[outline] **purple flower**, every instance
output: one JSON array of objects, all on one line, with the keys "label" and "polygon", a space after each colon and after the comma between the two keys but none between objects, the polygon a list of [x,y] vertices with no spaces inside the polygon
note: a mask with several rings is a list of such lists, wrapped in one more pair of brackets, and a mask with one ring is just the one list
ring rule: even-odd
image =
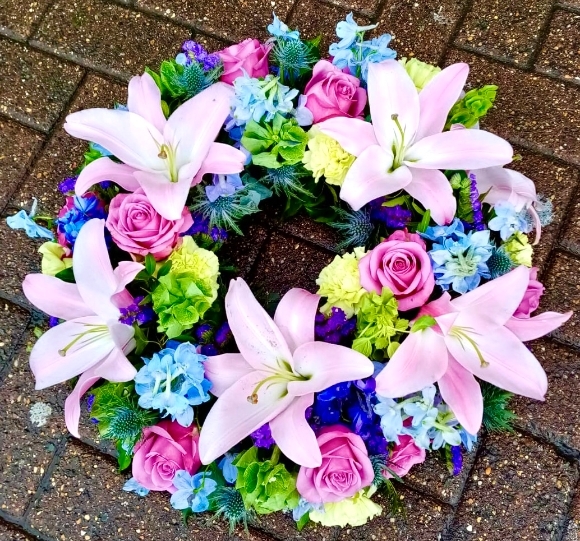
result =
[{"label": "purple flower", "polygon": [[124,308],[120,308],[121,316],[119,319],[120,322],[128,325],[132,325],[136,322],[138,325],[142,325],[152,320],[156,316],[151,306],[147,304],[143,305],[138,304],[143,300],[143,296],[134,297],[133,303]]},{"label": "purple flower", "polygon": [[456,476],[459,475],[462,469],[463,463],[463,459],[461,450],[461,446],[451,446],[450,450],[451,454],[452,475]]},{"label": "purple flower", "polygon": [[86,401],[87,405],[87,411],[90,413],[92,409],[95,399],[95,395],[93,394],[89,394]]},{"label": "purple flower", "polygon": [[245,188],[239,174],[213,174],[213,184],[205,187],[207,197],[210,202],[215,202],[220,197],[233,195],[236,191]]},{"label": "purple flower", "polygon": [[469,177],[471,181],[470,200],[472,205],[473,211],[473,226],[476,231],[481,231],[486,229],[482,209],[482,205],[479,199],[480,195],[477,188],[477,181],[475,173],[470,173]]},{"label": "purple flower", "polygon": [[372,201],[368,204],[371,211],[371,221],[381,223],[390,229],[398,229],[405,228],[411,219],[412,215],[411,211],[399,205],[391,206],[382,206],[387,200],[386,196]]},{"label": "purple flower", "polygon": [[52,328],[58,325],[60,321],[59,318],[52,316],[50,316],[49,321],[49,328]]},{"label": "purple flower", "polygon": [[215,339],[217,344],[220,348],[224,346],[228,340],[230,340],[233,336],[228,322],[226,322],[220,326],[215,335]]},{"label": "purple flower", "polygon": [[63,181],[59,183],[58,188],[61,193],[65,194],[70,192],[74,192],[76,183],[77,177],[68,177],[63,180]]},{"label": "purple flower", "polygon": [[351,336],[355,329],[356,325],[356,318],[347,319],[345,312],[341,309],[336,307],[332,307],[330,317],[327,319],[322,313],[317,313],[315,321],[315,336],[320,340],[328,343],[339,344],[342,340]]},{"label": "purple flower", "polygon": [[202,355],[209,356],[214,356],[219,354],[218,350],[217,349],[214,344],[205,344],[199,346],[199,351]]},{"label": "purple flower", "polygon": [[228,238],[227,231],[216,226],[210,227],[210,222],[208,218],[199,213],[192,213],[193,225],[185,232],[181,234],[181,236],[202,234],[210,237],[215,242],[225,242]]},{"label": "purple flower", "polygon": [[177,55],[176,59],[177,63],[186,66],[191,65],[193,61],[200,63],[205,71],[208,71],[215,68],[220,63],[220,58],[218,54],[211,54],[200,44],[192,40],[188,40],[183,43],[181,50],[181,53]]},{"label": "purple flower", "polygon": [[267,423],[250,434],[255,446],[259,448],[268,448],[272,447],[276,443],[272,437],[270,428],[268,423]]},{"label": "purple flower", "polygon": [[213,327],[209,323],[205,323],[198,326],[195,330],[194,334],[198,341],[205,344],[210,342],[213,337]]}]

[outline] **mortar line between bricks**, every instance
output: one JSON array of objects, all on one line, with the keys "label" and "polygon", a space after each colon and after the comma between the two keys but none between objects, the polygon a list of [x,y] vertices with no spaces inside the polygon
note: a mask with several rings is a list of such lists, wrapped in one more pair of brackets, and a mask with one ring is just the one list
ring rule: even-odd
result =
[{"label": "mortar line between bricks", "polygon": [[291,21],[293,18],[299,4],[300,0],[293,0],[292,4],[285,17],[286,21]]},{"label": "mortar line between bricks", "polygon": [[0,509],[0,519],[6,523],[12,526],[16,526],[20,530],[25,533],[34,537],[40,541],[54,541],[54,539],[45,535],[28,524],[21,518],[14,517],[8,514]]},{"label": "mortar line between bricks", "polygon": [[572,506],[577,495],[579,494],[580,480],[579,480],[573,490],[571,494],[570,500],[567,511],[563,519],[561,524],[562,528],[559,537],[554,541],[567,541],[566,536],[571,520],[571,514]]},{"label": "mortar line between bricks", "polygon": [[[372,20],[375,16],[376,12],[366,11],[354,8],[346,8],[342,5],[337,3],[332,0],[318,0],[319,3],[343,10],[344,11],[352,12],[354,15],[358,15]],[[297,0],[296,3],[299,3],[300,0]]]},{"label": "mortar line between bricks", "polygon": [[575,6],[556,3],[555,6],[556,9],[569,12],[575,14],[579,14],[580,16],[580,8]]},{"label": "mortar line between bricks", "polygon": [[10,368],[13,360],[17,353],[18,353],[24,342],[24,337],[30,325],[33,320],[31,315],[32,314],[28,313],[28,318],[24,327],[24,330],[11,341],[10,353],[7,356],[6,362],[0,362],[0,387],[4,382],[5,378],[10,371]]},{"label": "mortar line between bricks", "polygon": [[567,461],[578,464],[580,460],[580,451],[574,448],[562,441],[558,441],[557,437],[550,438],[551,431],[542,431],[531,428],[519,423],[516,418],[514,425],[517,431],[545,445],[548,445],[553,448],[556,454]]},{"label": "mortar line between bricks", "polygon": [[27,42],[36,33],[44,21],[48,13],[53,7],[57,0],[51,0],[46,6],[38,20],[31,25],[31,29],[27,37]]},{"label": "mortar line between bricks", "polygon": [[442,66],[445,59],[448,51],[455,41],[468,14],[471,10],[473,6],[474,0],[466,0],[465,5],[452,30],[449,37],[446,42],[440,55],[438,59],[438,65]]},{"label": "mortar line between bricks", "polygon": [[537,38],[536,43],[528,59],[527,66],[530,70],[534,70],[541,51],[545,43],[550,31],[550,27],[553,19],[554,14],[557,8],[553,2],[537,34]]},{"label": "mortar line between bricks", "polygon": [[43,137],[47,137],[47,132],[43,130],[37,125],[33,123],[25,117],[20,115],[12,116],[4,111],[0,110],[0,118],[9,121],[16,123],[22,126],[32,130],[36,132]]},{"label": "mortar line between bricks", "polygon": [[34,508],[39,503],[47,488],[49,488],[52,475],[64,453],[68,442],[69,436],[65,433],[56,444],[55,451],[48,466],[45,471],[32,498],[29,501],[22,516],[22,521],[29,525],[29,520],[30,514]]}]

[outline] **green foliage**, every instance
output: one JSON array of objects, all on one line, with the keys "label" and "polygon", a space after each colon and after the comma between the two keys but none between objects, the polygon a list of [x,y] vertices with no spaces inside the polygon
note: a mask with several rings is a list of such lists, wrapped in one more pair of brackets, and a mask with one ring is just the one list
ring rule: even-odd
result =
[{"label": "green foliage", "polygon": [[465,171],[458,171],[454,172],[447,172],[457,203],[457,216],[462,220],[472,223],[474,219],[473,212],[473,206],[471,200],[471,180]]},{"label": "green foliage", "polygon": [[411,332],[417,332],[431,327],[436,325],[436,320],[432,316],[428,315],[423,315],[415,320],[411,328]]},{"label": "green foliage", "polygon": [[286,468],[283,464],[278,463],[279,449],[276,447],[270,460],[258,461],[258,450],[255,446],[236,457],[234,464],[238,470],[236,486],[242,496],[246,508],[252,508],[260,515],[293,508],[298,504],[299,495],[296,489],[296,478]]},{"label": "green foliage", "polygon": [[304,189],[309,193],[298,196],[287,197],[282,215],[283,219],[288,219],[296,215],[300,212],[304,212],[315,221],[322,223],[336,222],[338,218],[336,207],[328,204],[331,199],[335,204],[338,202],[338,196],[334,188],[325,182],[316,183],[312,177],[307,177],[304,181]]},{"label": "green foliage", "polygon": [[480,88],[471,90],[453,106],[449,113],[445,127],[446,130],[450,129],[452,124],[461,124],[468,128],[473,127],[481,118],[485,116],[494,103],[498,87],[494,85],[486,85]]},{"label": "green foliage", "polygon": [[93,390],[94,400],[90,415],[98,421],[97,427],[102,438],[115,441],[119,452],[119,463],[120,469],[125,469],[131,463],[131,452],[136,442],[140,439],[143,428],[154,425],[158,420],[158,415],[150,410],[144,410],[138,406],[132,383],[113,383],[109,382]]},{"label": "green foliage", "polygon": [[83,163],[79,166],[75,172],[77,175],[88,165],[92,162],[104,156],[97,146],[96,148],[95,143],[89,142],[89,148],[83,155],[84,159]]},{"label": "green foliage", "polygon": [[509,392],[499,388],[489,383],[481,381],[480,384],[484,402],[483,424],[488,431],[496,431],[513,432],[513,422],[517,417],[512,411],[508,409],[508,403],[513,395]]},{"label": "green foliage", "polygon": [[398,318],[398,304],[390,288],[384,287],[380,296],[374,292],[366,293],[359,304],[360,308],[357,317],[357,324],[356,337],[352,344],[353,349],[368,357],[372,355],[375,350],[383,350],[387,349],[387,353],[392,352],[391,343],[398,342],[397,334],[404,332],[408,327],[409,321]]},{"label": "green foliage", "polygon": [[277,113],[271,123],[261,119],[259,123],[252,120],[247,123],[245,132],[241,140],[242,145],[252,154],[252,161],[256,165],[272,169],[276,169],[286,165],[293,165],[301,162],[308,142],[308,135],[298,124],[294,118],[288,119]]}]

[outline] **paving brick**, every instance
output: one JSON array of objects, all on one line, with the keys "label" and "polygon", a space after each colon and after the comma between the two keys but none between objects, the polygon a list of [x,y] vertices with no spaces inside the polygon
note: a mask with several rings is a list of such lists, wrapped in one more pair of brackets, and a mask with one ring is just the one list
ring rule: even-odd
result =
[{"label": "paving brick", "polygon": [[18,347],[30,318],[29,314],[25,311],[6,301],[2,300],[0,303],[0,378],[14,353],[14,349]]},{"label": "paving brick", "polygon": [[472,6],[464,21],[456,42],[476,49],[484,53],[503,58],[518,64],[527,64],[538,45],[539,33],[550,13],[552,0],[537,0],[533,2],[524,3],[519,0],[478,0]]},{"label": "paving brick", "polygon": [[567,223],[562,233],[562,238],[560,239],[561,245],[575,254],[580,256],[580,200],[576,200],[574,206],[569,211],[569,215],[567,218]]},{"label": "paving brick", "polygon": [[414,56],[423,61],[433,63],[438,62],[450,38],[456,23],[461,14],[465,4],[464,0],[423,0],[419,2],[414,0],[399,0],[391,2],[385,2],[382,14],[378,18],[379,27],[373,31],[374,34],[391,33],[395,38],[391,46],[398,52],[398,58]]},{"label": "paving brick", "polygon": [[332,260],[332,256],[323,250],[312,247],[294,238],[287,237],[278,233],[273,233],[252,273],[253,277],[254,290],[269,293],[284,294],[290,289],[296,287],[303,288],[315,293],[317,288],[315,280],[321,270]]},{"label": "paving brick", "polygon": [[315,523],[309,523],[302,531],[298,532],[296,528],[296,524],[290,513],[274,513],[276,514],[263,515],[258,517],[255,526],[259,529],[277,540],[284,541],[335,541],[338,532],[336,528],[323,527]]},{"label": "paving brick", "polygon": [[452,540],[456,541],[471,540],[500,540],[537,541],[557,539],[557,533],[563,524],[578,476],[577,467],[557,455],[552,447],[520,434],[509,436],[502,434],[490,434],[486,439],[483,450],[479,456],[454,519]]},{"label": "paving brick", "polygon": [[96,0],[60,0],[53,5],[34,36],[33,44],[92,68],[109,72],[120,78],[127,79],[132,75],[142,72],[146,65],[156,69],[161,60],[174,56],[181,43],[190,37],[190,31],[180,26],[145,15],[108,2]]},{"label": "paving brick", "polygon": [[267,229],[257,224],[247,225],[243,227],[244,235],[240,236],[232,233],[227,242],[219,253],[220,259],[224,264],[233,265],[236,269],[235,276],[247,277],[253,265],[261,252],[268,235]]},{"label": "paving brick", "polygon": [[540,306],[542,311],[549,310],[561,312],[574,310],[574,316],[562,327],[553,332],[553,336],[573,345],[580,345],[580,275],[578,271],[580,262],[577,258],[563,252],[557,251],[553,254],[551,266],[542,278],[546,290]]},{"label": "paving brick", "polygon": [[230,538],[227,525],[222,521],[211,523],[211,517],[205,515],[190,518],[187,528],[183,523],[180,512],[171,508],[168,493],[151,492],[145,499],[123,491],[122,487],[127,477],[117,473],[115,462],[76,442],[70,442],[51,478],[47,489],[39,503],[30,513],[30,521],[33,527],[62,541],[84,539],[96,539],[122,541],[183,541],[187,539],[211,539],[215,541],[244,541],[268,541],[269,537],[253,532],[246,537],[242,530]]},{"label": "paving brick", "polygon": [[566,527],[566,530],[562,539],[562,541],[579,541],[580,537],[580,494],[578,490],[570,508],[569,515],[569,521]]},{"label": "paving brick", "polygon": [[[553,206],[553,222],[548,226],[543,228],[540,243],[534,247],[533,264],[542,270],[547,262],[549,253],[558,240],[561,224],[568,209],[569,203],[578,184],[579,176],[577,169],[549,159],[543,156],[515,146],[514,151],[521,156],[521,160],[513,162],[509,167],[523,173],[535,182],[537,193],[551,201]],[[530,239],[534,238],[532,233]]]},{"label": "paving brick", "polygon": [[337,251],[337,246],[340,242],[341,238],[337,231],[328,225],[316,222],[301,214],[284,221],[278,221],[278,225],[281,230],[292,235],[332,251]]},{"label": "paving brick", "polygon": [[344,9],[349,11],[354,10],[359,11],[369,16],[373,16],[380,5],[380,0],[322,0],[327,2],[338,6]]},{"label": "paving brick", "polygon": [[[293,13],[290,22],[290,27],[299,29],[303,38],[311,39],[321,34],[322,38],[320,48],[322,58],[327,58],[329,55],[328,49],[331,43],[339,41],[335,33],[336,24],[340,21],[344,20],[349,11],[335,6],[322,3],[316,0],[299,0]],[[358,25],[366,25],[371,22],[363,16],[358,15],[354,17]]]},{"label": "paving brick", "polygon": [[[56,386],[40,391],[34,390],[34,378],[29,368],[27,347],[22,347],[14,358],[0,388],[0,436],[0,454],[3,458],[0,464],[0,509],[18,517],[23,514],[28,503],[35,494],[41,479],[53,456],[56,446],[66,431],[63,414],[63,403],[69,390],[64,386]],[[37,408],[45,407],[50,411],[42,426],[37,426],[31,418],[31,410],[33,406]],[[30,347],[34,341],[33,335],[29,332],[25,345]]]},{"label": "paving brick", "polygon": [[578,387],[580,380],[580,352],[547,339],[543,339],[532,343],[532,350],[544,368],[548,376],[549,385],[545,403],[521,397],[515,397],[511,403],[512,408],[518,416],[518,424],[526,428],[535,434],[539,434],[551,440],[580,450],[580,427],[571,419],[577,419],[580,414],[580,398],[574,390]]},{"label": "paving brick", "polygon": [[51,128],[68,101],[83,76],[83,69],[67,62],[50,57],[21,44],[5,40],[0,40],[0,92],[2,96],[0,111],[12,118],[46,132]]},{"label": "paving brick", "polygon": [[374,496],[372,500],[383,506],[383,514],[361,527],[341,529],[336,541],[370,541],[391,539],[398,541],[431,541],[439,539],[446,523],[450,519],[451,508],[408,489],[402,487],[397,489],[399,495],[402,499],[402,511],[395,513],[389,513],[389,504],[383,496]]},{"label": "paving brick", "polygon": [[482,122],[482,128],[490,130],[516,143],[521,142],[526,146],[531,146],[549,154],[553,154],[565,160],[576,164],[580,164],[580,117],[574,112],[580,110],[580,90],[546,77],[523,72],[465,52],[451,51],[446,60],[447,64],[458,62],[467,62],[472,67],[468,82],[473,87],[489,84],[498,84],[499,90],[496,105]]},{"label": "paving brick", "polygon": [[0,209],[3,209],[7,202],[9,196],[17,186],[26,170],[27,167],[42,142],[43,138],[39,133],[7,120],[0,119]]},{"label": "paving brick", "polygon": [[20,38],[28,38],[34,27],[39,21],[50,3],[50,0],[38,0],[34,1],[28,0],[23,2],[22,0],[3,0],[1,5],[0,16],[0,34],[4,34],[8,36]]},{"label": "paving brick", "polygon": [[34,541],[34,538],[23,532],[14,528],[12,526],[0,521],[0,540],[5,541]]},{"label": "paving brick", "polygon": [[248,37],[263,39],[269,36],[265,28],[271,20],[273,9],[280,19],[284,21],[289,13],[294,0],[277,0],[273,2],[264,2],[260,0],[242,0],[235,2],[228,0],[137,0],[136,4],[140,7],[153,11],[169,18],[179,20],[192,25],[200,30],[222,37],[223,39],[236,41]]},{"label": "paving brick", "polygon": [[551,22],[548,36],[544,43],[541,53],[536,64],[536,69],[580,84],[580,74],[578,68],[580,61],[580,14],[563,11],[556,11]]},{"label": "paving brick", "polygon": [[[33,197],[37,197],[39,206],[38,210],[41,215],[55,215],[64,203],[64,199],[56,187],[63,178],[72,175],[81,160],[87,144],[70,136],[60,127],[55,132],[27,177],[16,193],[11,202],[10,215],[20,208],[29,208]],[[20,285],[25,275],[30,272],[36,272],[40,267],[40,255],[36,252],[42,241],[37,239],[29,239],[23,231],[13,231],[8,229],[4,220],[0,220],[0,229],[6,248],[5,256],[0,260],[0,289],[12,295],[20,295]],[[116,101],[124,103],[126,99],[126,87],[100,77],[91,75],[87,78],[71,106],[70,111],[93,107],[112,107]]]}]

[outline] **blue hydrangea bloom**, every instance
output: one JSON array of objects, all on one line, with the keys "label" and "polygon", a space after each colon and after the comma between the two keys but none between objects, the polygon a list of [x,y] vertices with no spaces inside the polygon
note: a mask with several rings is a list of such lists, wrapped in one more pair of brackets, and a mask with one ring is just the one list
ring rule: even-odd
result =
[{"label": "blue hydrangea bloom", "polygon": [[238,454],[226,453],[218,465],[221,470],[226,482],[233,484],[236,482],[237,476],[237,467],[233,463]]},{"label": "blue hydrangea bloom", "polygon": [[213,174],[213,184],[205,187],[207,197],[212,203],[222,196],[231,196],[238,190],[242,189],[244,186],[239,174]]},{"label": "blue hydrangea bloom", "polygon": [[364,26],[359,26],[354,20],[352,11],[346,17],[346,19],[337,23],[336,30],[336,34],[341,40],[335,45],[340,49],[348,49],[353,45],[361,33],[375,28],[379,25],[375,24]]},{"label": "blue hydrangea bloom", "polygon": [[494,207],[494,209],[496,216],[489,221],[488,226],[490,230],[499,231],[501,239],[506,241],[515,233],[520,231],[525,233],[529,232],[529,228],[524,216],[515,209],[514,205],[507,201],[499,201]]},{"label": "blue hydrangea bloom", "polygon": [[140,395],[138,404],[145,409],[157,409],[165,416],[169,416],[183,426],[191,426],[194,416],[193,407],[209,400],[208,392],[212,384],[205,378],[203,363],[207,357],[198,353],[195,346],[189,343],[182,343],[174,349],[166,348],[157,353],[150,359],[143,359],[145,364],[134,377],[136,393]]},{"label": "blue hydrangea bloom", "polygon": [[94,194],[88,193],[82,196],[75,195],[72,199],[73,205],[65,214],[56,220],[57,231],[62,234],[69,245],[73,247],[79,232],[83,225],[91,219],[96,218],[103,219],[107,217],[103,202]]},{"label": "blue hydrangea bloom", "polygon": [[142,497],[148,495],[149,490],[140,484],[132,477],[123,485],[123,490],[129,492],[133,492]]},{"label": "blue hydrangea bloom", "polygon": [[274,12],[273,15],[273,22],[268,25],[267,29],[270,34],[275,37],[288,40],[292,39],[294,40],[298,40],[300,36],[299,31],[296,30],[290,31],[287,25],[278,18]]},{"label": "blue hydrangea bloom", "polygon": [[490,234],[489,230],[477,231],[471,231],[465,235],[463,224],[456,218],[451,226],[445,227],[428,228],[424,236],[431,239],[437,238],[429,254],[434,264],[435,283],[445,290],[451,288],[458,293],[463,294],[474,289],[480,284],[481,278],[491,278],[490,272],[486,262],[491,256],[493,252],[493,247],[489,242]]},{"label": "blue hydrangea bloom", "polygon": [[322,502],[318,503],[312,503],[308,501],[301,497],[299,501],[297,506],[292,510],[293,519],[297,522],[307,513],[314,511],[323,512],[324,508],[324,504]]},{"label": "blue hydrangea bloom", "polygon": [[33,238],[42,238],[50,240],[54,240],[54,236],[52,232],[46,228],[39,225],[32,219],[35,213],[36,207],[36,200],[35,198],[30,214],[27,214],[25,210],[20,210],[14,215],[6,218],[6,222],[9,227],[13,229],[23,229],[28,237]]},{"label": "blue hydrangea bloom", "polygon": [[197,513],[207,511],[209,507],[209,502],[208,497],[217,487],[217,483],[205,473],[198,473],[193,476],[184,470],[177,471],[173,480],[173,484],[177,490],[171,497],[170,502],[173,508],[180,510],[190,509]]},{"label": "blue hydrangea bloom", "polygon": [[312,112],[306,106],[307,101],[307,97],[301,94],[298,99],[298,105],[294,111],[294,115],[297,121],[300,126],[308,126],[312,125],[314,120]]}]

